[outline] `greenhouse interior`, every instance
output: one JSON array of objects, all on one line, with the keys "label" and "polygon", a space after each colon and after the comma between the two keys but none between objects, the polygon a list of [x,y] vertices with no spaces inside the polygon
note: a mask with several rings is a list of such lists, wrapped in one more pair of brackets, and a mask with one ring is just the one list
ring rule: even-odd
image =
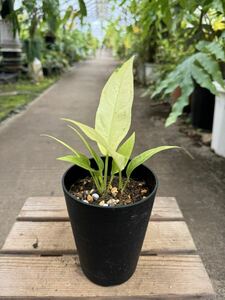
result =
[{"label": "greenhouse interior", "polygon": [[59,0],[0,0],[0,299],[165,299],[214,299],[225,300],[225,0]]}]

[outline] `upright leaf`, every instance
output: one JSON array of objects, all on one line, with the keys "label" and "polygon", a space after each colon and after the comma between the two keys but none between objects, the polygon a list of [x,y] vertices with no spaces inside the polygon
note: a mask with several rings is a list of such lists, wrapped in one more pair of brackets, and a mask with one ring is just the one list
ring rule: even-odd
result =
[{"label": "upright leaf", "polygon": [[[109,148],[115,151],[128,132],[131,122],[131,112],[133,100],[133,69],[132,71],[134,56],[128,60],[128,61],[124,63],[120,69],[115,71],[110,77],[103,89],[101,96],[99,105],[97,110],[95,122],[95,128],[97,132],[101,133],[105,140]],[[104,149],[102,149],[102,145],[99,144],[100,149],[104,154]]]},{"label": "upright leaf", "polygon": [[130,178],[131,174],[135,168],[136,168],[142,164],[147,160],[153,156],[154,155],[162,151],[169,149],[176,148],[181,148],[177,146],[160,146],[146,151],[133,158],[129,164],[128,165],[126,171],[127,177]]},{"label": "upright leaf", "polygon": [[[126,159],[125,167],[129,160],[131,156],[133,149],[135,141],[135,133],[133,133],[118,149],[118,153],[124,155]],[[114,160],[112,164],[112,169],[111,173],[114,174],[118,173],[119,171],[119,170],[114,162]]]},{"label": "upright leaf", "polygon": [[82,17],[87,16],[87,11],[85,3],[83,0],[78,0],[80,10],[81,14]]}]

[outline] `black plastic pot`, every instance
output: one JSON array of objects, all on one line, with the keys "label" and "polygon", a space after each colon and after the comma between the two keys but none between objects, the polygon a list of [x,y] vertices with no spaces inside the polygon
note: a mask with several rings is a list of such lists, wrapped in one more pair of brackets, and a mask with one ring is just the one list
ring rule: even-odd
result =
[{"label": "black plastic pot", "polygon": [[77,166],[73,166],[66,171],[62,180],[62,184],[70,220],[82,270],[87,277],[95,283],[105,286],[109,286],[123,283],[129,279],[135,271],[145,235],[158,185],[157,179],[151,170],[142,165],[133,172],[132,177],[141,180],[145,180],[151,190],[150,195],[137,203],[125,206],[115,207],[102,207],[84,203],[78,200],[69,193],[69,189],[74,182],[89,175],[88,172]]},{"label": "black plastic pot", "polygon": [[212,94],[209,90],[198,85],[197,85],[194,90],[191,101],[191,113],[192,125],[195,127],[208,130],[212,130],[214,112],[215,100],[215,95]]}]

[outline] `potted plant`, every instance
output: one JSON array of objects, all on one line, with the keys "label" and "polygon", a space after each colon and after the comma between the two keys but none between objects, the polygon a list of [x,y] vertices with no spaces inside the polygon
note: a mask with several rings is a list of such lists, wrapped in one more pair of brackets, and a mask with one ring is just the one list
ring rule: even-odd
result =
[{"label": "potted plant", "polygon": [[[157,179],[153,172],[142,163],[160,151],[179,147],[173,146],[162,146],[148,150],[130,160],[135,140],[135,133],[131,134],[129,138],[124,141],[131,124],[131,113],[133,98],[133,57],[132,57],[113,73],[103,89],[95,121],[95,128],[91,127],[70,119],[64,119],[70,127],[81,139],[92,157],[91,159],[74,149],[63,141],[51,136],[47,135],[65,146],[72,154],[57,158],[74,164],[63,175],[62,184],[69,216],[80,261],[81,267],[84,273],[91,281],[104,286],[116,285],[126,281],[131,277],[135,270],[149,220],[158,185]],[[92,141],[97,143],[102,156],[98,154],[83,135],[84,134]]]},{"label": "potted plant", "polygon": [[[212,81],[218,82],[223,88],[224,84],[218,61],[224,61],[225,59],[223,48],[219,42],[210,42],[200,41],[196,46],[196,53],[189,56],[176,66],[176,68],[168,74],[164,80],[160,82],[152,96],[153,97],[161,93],[164,95],[169,95],[179,86],[181,91],[181,95],[173,105],[172,110],[166,121],[166,126],[168,126],[175,122],[182,113],[185,106],[189,105],[189,98],[195,89],[196,85],[201,87],[199,93],[195,93],[191,100],[192,104],[192,107],[197,108],[197,112],[202,111],[204,106],[208,108],[203,112],[207,112],[209,116],[206,120],[211,123],[206,125],[209,129],[212,126],[212,119],[214,106],[213,96],[217,93],[216,89]],[[209,100],[204,97],[206,95],[201,93],[207,89],[207,97],[208,95],[208,89],[211,93],[211,97]],[[199,125],[199,118],[194,116],[196,112],[192,111],[192,120],[198,120]],[[197,100],[200,104],[196,104]],[[201,97],[198,97],[200,93]]]}]

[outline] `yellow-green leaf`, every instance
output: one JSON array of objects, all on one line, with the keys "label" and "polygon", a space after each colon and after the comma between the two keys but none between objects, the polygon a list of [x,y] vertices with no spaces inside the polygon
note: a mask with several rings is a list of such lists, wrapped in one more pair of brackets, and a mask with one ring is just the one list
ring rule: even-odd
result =
[{"label": "yellow-green leaf", "polygon": [[[117,70],[111,75],[103,89],[102,92],[99,105],[97,110],[95,122],[95,128],[98,133],[100,133],[105,140],[109,148],[116,152],[118,146],[127,134],[130,127],[131,121],[131,112],[133,100],[133,63],[134,57],[132,57],[127,61],[125,62],[119,70]],[[102,145],[100,142],[99,146],[101,151],[104,155],[104,149],[102,149]]]},{"label": "yellow-green leaf", "polygon": [[69,125],[67,126],[72,129],[72,130],[76,132],[76,133],[80,138],[81,139],[88,150],[90,154],[94,159],[99,169],[99,170],[103,170],[104,168],[104,163],[100,156],[98,155],[87,141],[81,134],[77,129]]},{"label": "yellow-green leaf", "polygon": [[[124,167],[126,166],[130,158],[134,147],[135,139],[135,131],[118,149],[118,153],[124,155],[126,159]],[[119,172],[119,171],[116,165],[113,160],[112,166],[112,170],[111,173],[114,174]]]},{"label": "yellow-green leaf", "polygon": [[92,140],[96,142],[101,145],[110,156],[112,156],[115,161],[115,162],[120,170],[124,167],[125,161],[126,158],[122,155],[111,149],[108,145],[105,140],[101,135],[101,134],[97,132],[94,128],[91,127],[76,121],[69,119],[64,118],[61,120],[64,120],[73,124],[77,126]]},{"label": "yellow-green leaf", "polygon": [[72,152],[77,156],[79,156],[79,153],[74,149],[66,143],[63,141],[53,136],[45,134],[40,135],[43,136],[45,136],[50,138],[56,141],[64,146]]},{"label": "yellow-green leaf", "polygon": [[91,168],[89,159],[84,159],[84,157],[78,157],[71,155],[67,155],[62,157],[56,158],[59,160],[65,161],[71,163],[75,165],[79,165],[78,166],[91,172],[96,172],[96,170],[92,168]]},{"label": "yellow-green leaf", "polygon": [[134,170],[136,168],[142,164],[147,160],[153,156],[154,155],[162,151],[174,148],[181,148],[177,146],[160,146],[146,151],[133,158],[130,162],[127,167],[126,172],[128,179],[131,175],[131,174]]}]

